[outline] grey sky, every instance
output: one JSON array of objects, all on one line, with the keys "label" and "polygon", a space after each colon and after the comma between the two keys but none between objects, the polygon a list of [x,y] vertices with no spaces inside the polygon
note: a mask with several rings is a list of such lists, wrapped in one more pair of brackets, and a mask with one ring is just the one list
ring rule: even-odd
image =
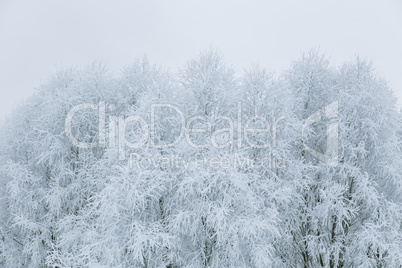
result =
[{"label": "grey sky", "polygon": [[312,48],[317,48],[331,58],[333,64],[340,64],[358,54],[372,60],[378,72],[387,78],[402,104],[402,0],[377,1],[371,0],[304,1],[300,0],[284,1],[158,1],[60,1],[43,0],[35,1],[0,0],[0,119],[4,118],[18,102],[32,94],[35,88],[60,66],[82,66],[94,60],[100,60],[113,70],[118,70],[145,54],[154,62],[170,68],[174,71],[188,60],[197,56],[199,52],[212,46],[224,53],[227,62],[240,71],[256,62],[278,73],[289,66],[302,52]]}]

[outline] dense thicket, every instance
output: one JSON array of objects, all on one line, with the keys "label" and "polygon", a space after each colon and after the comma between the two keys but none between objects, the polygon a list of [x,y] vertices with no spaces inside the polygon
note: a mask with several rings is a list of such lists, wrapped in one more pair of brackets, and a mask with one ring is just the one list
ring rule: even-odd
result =
[{"label": "dense thicket", "polygon": [[[400,267],[402,263],[402,183],[401,122],[392,93],[385,82],[377,76],[369,63],[358,58],[338,68],[332,67],[326,58],[315,52],[306,53],[278,78],[257,65],[238,78],[232,69],[226,66],[220,54],[211,50],[190,61],[175,76],[143,59],[123,70],[118,76],[112,75],[103,66],[94,64],[80,70],[62,70],[52,76],[30,99],[11,114],[1,128],[0,177],[0,266],[11,267],[386,267]],[[105,146],[81,147],[75,145],[67,138],[65,122],[70,109],[85,102],[106,108]],[[101,139],[98,110],[82,109],[75,114],[72,121],[72,134],[80,141],[95,142]],[[127,125],[126,130],[120,127],[128,116],[140,116],[148,123],[155,122],[146,143],[136,148],[122,147],[122,135],[128,144],[138,142],[144,133],[138,120]],[[177,144],[165,148],[161,145],[173,142],[180,134],[181,117],[171,107],[160,107],[152,122],[151,104],[172,104],[183,112],[188,128],[196,128],[202,131],[188,131]],[[312,150],[323,153],[331,147],[337,155],[329,161],[322,161]],[[328,143],[328,131],[333,131],[336,143]],[[261,129],[268,128],[269,132],[244,130],[247,123],[250,128]],[[318,116],[320,120],[310,124],[305,123]],[[182,163],[194,160],[186,169]]]}]

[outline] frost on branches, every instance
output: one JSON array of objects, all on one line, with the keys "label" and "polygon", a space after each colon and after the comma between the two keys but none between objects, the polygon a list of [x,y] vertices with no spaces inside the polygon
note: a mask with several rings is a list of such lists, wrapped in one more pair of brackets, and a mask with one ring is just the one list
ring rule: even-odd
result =
[{"label": "frost on branches", "polygon": [[[0,179],[0,266],[9,267],[361,267],[400,267],[402,263],[402,184],[401,119],[392,92],[384,81],[376,75],[370,63],[358,58],[335,69],[324,56],[313,51],[304,54],[284,74],[277,76],[256,65],[238,78],[218,52],[211,50],[190,61],[174,75],[142,58],[116,76],[101,65],[93,64],[79,70],[61,70],[49,78],[26,103],[13,112],[1,126]],[[336,125],[336,164],[328,164],[310,151],[325,152],[328,148],[328,128]],[[72,116],[71,133],[75,139],[95,146],[76,146],[66,134],[66,119],[72,108],[82,104],[89,104],[100,109],[81,109]],[[337,104],[335,116],[327,119],[329,104]]]}]

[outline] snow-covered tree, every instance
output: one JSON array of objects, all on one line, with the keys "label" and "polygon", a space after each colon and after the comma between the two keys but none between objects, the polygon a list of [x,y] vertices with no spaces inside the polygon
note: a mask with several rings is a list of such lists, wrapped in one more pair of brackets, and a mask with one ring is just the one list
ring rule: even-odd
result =
[{"label": "snow-covered tree", "polygon": [[387,84],[377,76],[370,64],[358,58],[338,68],[332,67],[327,59],[314,51],[306,53],[278,78],[257,65],[238,77],[224,62],[222,55],[215,50],[208,50],[189,62],[175,75],[152,64],[145,58],[124,69],[120,74],[114,75],[103,66],[95,63],[78,70],[60,70],[38,89],[35,94],[11,114],[0,129],[0,266],[9,267],[322,267],[400,267],[402,262],[402,186],[401,117],[395,106],[395,100]]},{"label": "snow-covered tree", "polygon": [[[399,252],[401,248],[400,219],[400,186],[401,182],[400,171],[400,123],[392,94],[384,82],[376,77],[369,64],[360,60],[346,65],[336,72],[328,66],[328,62],[316,52],[311,52],[294,65],[287,77],[289,85],[293,90],[298,103],[295,108],[301,118],[305,120],[314,113],[321,113],[321,121],[311,126],[312,130],[302,142],[321,152],[328,150],[328,128],[335,123],[338,155],[336,165],[318,161],[302,146],[300,152],[305,161],[302,194],[304,202],[300,207],[300,221],[292,231],[298,246],[295,252],[300,255],[298,264],[307,267],[325,266],[332,267],[393,267],[401,261]],[[325,118],[329,107],[336,107],[335,118]]]}]

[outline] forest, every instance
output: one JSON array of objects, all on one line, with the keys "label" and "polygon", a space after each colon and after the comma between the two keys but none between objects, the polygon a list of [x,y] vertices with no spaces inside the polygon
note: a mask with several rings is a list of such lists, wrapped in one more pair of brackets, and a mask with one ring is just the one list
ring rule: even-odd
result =
[{"label": "forest", "polygon": [[202,52],[174,73],[151,62],[145,57],[115,73],[100,63],[93,63],[81,68],[65,68],[57,71],[36,89],[35,93],[9,115],[0,128],[0,267],[163,267],[168,268],[195,267],[402,267],[402,119],[392,90],[384,79],[379,76],[370,61],[357,57],[339,66],[333,66],[325,55],[313,50],[304,53],[279,75],[257,64],[241,73],[227,64],[219,51],[212,49]]}]

